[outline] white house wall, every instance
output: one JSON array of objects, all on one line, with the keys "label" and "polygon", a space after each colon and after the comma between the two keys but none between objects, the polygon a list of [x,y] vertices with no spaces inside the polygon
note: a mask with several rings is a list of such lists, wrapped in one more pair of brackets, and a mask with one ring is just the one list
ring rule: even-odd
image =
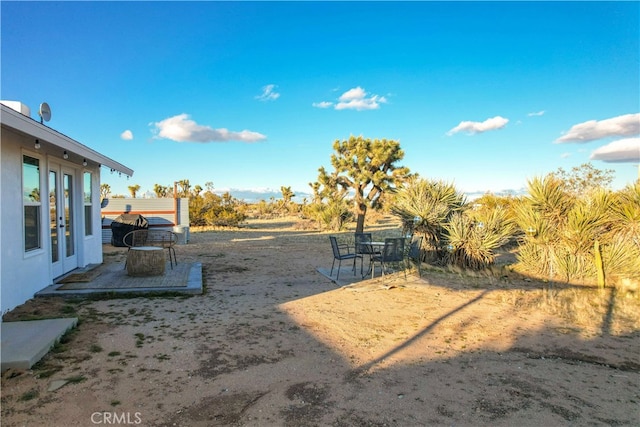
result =
[{"label": "white house wall", "polygon": [[[22,156],[23,152],[17,135],[3,129],[0,151],[1,161],[2,186],[1,191],[1,216],[0,220],[1,234],[1,248],[2,268],[0,273],[1,288],[0,303],[2,314],[29,299],[39,290],[51,283],[49,275],[49,251],[42,249],[25,254],[23,248],[22,203]],[[29,154],[44,163],[43,157],[31,152]],[[8,143],[9,138],[12,142]]]},{"label": "white house wall", "polygon": [[[75,172],[73,186],[76,195],[74,204],[78,267],[101,263],[102,257],[100,203],[100,175],[99,165],[84,167],[80,164],[75,164],[61,160],[59,150],[47,152],[46,148],[34,150],[34,139],[26,135],[12,131],[3,126],[0,145],[0,236],[1,244],[0,279],[0,310],[3,314],[33,297],[35,293],[52,284],[55,278],[52,274],[48,199],[44,200],[41,207],[41,248],[24,253],[22,185],[22,155],[28,155],[40,160],[40,186],[42,194],[49,194],[48,179],[49,161],[52,159]],[[83,175],[85,171],[92,172],[92,236],[85,236],[84,230]]]}]

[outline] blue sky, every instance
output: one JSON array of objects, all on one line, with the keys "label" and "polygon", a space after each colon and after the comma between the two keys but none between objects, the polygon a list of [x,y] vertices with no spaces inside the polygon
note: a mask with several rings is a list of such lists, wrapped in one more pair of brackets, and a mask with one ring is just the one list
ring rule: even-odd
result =
[{"label": "blue sky", "polygon": [[128,194],[128,185],[139,184],[142,192],[151,191],[154,184],[172,185],[175,180],[189,179],[192,185],[213,182],[215,189],[265,190],[289,186],[297,193],[310,192],[308,183],[316,180],[319,166],[329,167],[333,141],[354,135],[398,140],[406,153],[402,164],[424,177],[449,181],[464,193],[521,189],[530,178],[591,161],[596,168],[615,170],[614,188],[620,188],[637,178],[640,159],[640,3],[632,2],[224,2],[1,2],[1,99],[25,102],[36,116],[38,105],[45,100],[52,108],[50,126],[135,170],[131,180],[103,171],[102,178],[115,193]]}]

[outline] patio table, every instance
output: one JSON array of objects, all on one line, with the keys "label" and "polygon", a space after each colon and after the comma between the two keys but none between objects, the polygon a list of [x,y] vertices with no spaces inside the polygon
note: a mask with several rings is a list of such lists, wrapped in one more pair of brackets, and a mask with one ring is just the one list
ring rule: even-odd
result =
[{"label": "patio table", "polygon": [[[385,241],[372,241],[370,242],[365,243],[371,247],[371,253],[374,254],[380,254],[383,249],[385,245]],[[373,264],[370,257],[369,263],[369,267],[366,273],[365,273],[361,276],[364,278],[370,274],[372,274],[371,275],[373,279]]]},{"label": "patio table", "polygon": [[[384,250],[385,242],[383,241],[373,241],[366,243],[371,246],[372,252],[379,254]],[[370,259],[369,267],[366,273],[362,277],[364,278],[370,274],[372,278],[374,273],[373,268],[373,264]],[[410,238],[404,236],[405,243],[404,258],[408,257],[408,248],[407,241],[410,241]]]}]

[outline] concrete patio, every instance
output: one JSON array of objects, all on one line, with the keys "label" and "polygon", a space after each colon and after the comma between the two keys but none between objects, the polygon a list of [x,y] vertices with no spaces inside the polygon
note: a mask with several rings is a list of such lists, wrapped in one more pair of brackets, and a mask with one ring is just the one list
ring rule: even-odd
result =
[{"label": "concrete patio", "polygon": [[[139,294],[163,292],[193,294],[202,294],[203,290],[202,277],[202,263],[180,263],[171,268],[167,262],[165,274],[156,276],[142,277],[134,277],[128,276],[123,263],[108,263],[75,270],[67,275],[60,278],[55,283],[36,293],[34,297],[47,297],[51,296],[74,297],[101,294],[123,293],[130,294]],[[66,277],[72,274],[90,273],[93,269],[98,269],[97,276],[88,281],[81,281],[73,283],[62,283]]]}]

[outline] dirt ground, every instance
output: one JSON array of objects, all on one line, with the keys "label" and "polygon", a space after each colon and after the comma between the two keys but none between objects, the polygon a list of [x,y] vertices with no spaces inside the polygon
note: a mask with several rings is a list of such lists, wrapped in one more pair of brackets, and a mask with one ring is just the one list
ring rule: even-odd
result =
[{"label": "dirt ground", "polygon": [[[406,280],[401,273],[341,288],[316,271],[317,267],[331,267],[332,256],[327,235],[296,227],[294,221],[252,221],[247,228],[235,231],[191,232],[191,243],[177,248],[178,262],[201,261],[206,292],[199,296],[163,296],[91,300],[35,299],[5,315],[5,321],[61,315],[80,317],[79,326],[30,371],[4,373],[2,380],[2,426],[80,426],[105,425],[180,426],[477,426],[640,425],[640,325],[637,293],[608,289],[592,300],[577,300],[569,304],[564,295],[581,295],[579,287],[553,285],[510,273],[470,276],[428,268],[419,280],[414,269]],[[105,262],[121,262],[122,248],[105,247]],[[383,224],[373,230],[374,236],[397,231]]]}]

